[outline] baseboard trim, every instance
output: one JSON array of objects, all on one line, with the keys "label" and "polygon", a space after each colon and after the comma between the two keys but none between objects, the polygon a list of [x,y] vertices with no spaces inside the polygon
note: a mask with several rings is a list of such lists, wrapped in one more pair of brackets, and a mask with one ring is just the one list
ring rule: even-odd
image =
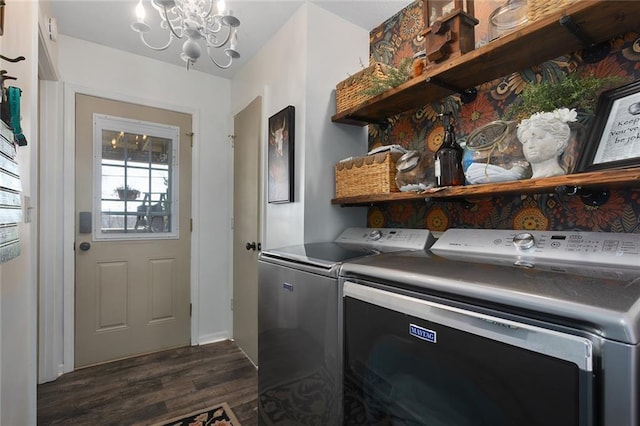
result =
[{"label": "baseboard trim", "polygon": [[214,333],[212,334],[207,335],[199,336],[198,340],[198,344],[201,345],[218,342],[220,341],[229,340],[230,338],[229,333],[225,331],[225,332]]}]

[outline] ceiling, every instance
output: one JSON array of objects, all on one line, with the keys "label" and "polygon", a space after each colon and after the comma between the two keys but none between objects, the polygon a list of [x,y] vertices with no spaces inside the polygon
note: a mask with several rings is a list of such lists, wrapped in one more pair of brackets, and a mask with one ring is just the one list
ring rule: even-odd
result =
[{"label": "ceiling", "polygon": [[[368,31],[376,27],[413,1],[406,0],[226,0],[227,7],[242,22],[237,32],[238,38],[238,49],[242,56],[227,70],[219,69],[210,62],[205,50],[193,69],[229,79],[233,78],[235,72],[256,54],[261,48],[294,13],[305,2],[312,3]],[[139,37],[129,26],[135,19],[134,10],[138,0],[50,0],[51,11],[57,22],[58,33],[181,66],[186,64],[179,58],[182,42],[175,39],[169,49],[162,51],[154,51],[144,46]],[[168,37],[165,30],[160,30],[157,24],[151,20],[155,14],[148,0],[144,0],[147,16],[146,21],[156,31],[148,34],[160,35],[157,39],[148,38],[149,42],[155,45],[164,45]],[[221,54],[218,60],[224,64],[226,57],[221,49],[214,49],[216,54]]]}]

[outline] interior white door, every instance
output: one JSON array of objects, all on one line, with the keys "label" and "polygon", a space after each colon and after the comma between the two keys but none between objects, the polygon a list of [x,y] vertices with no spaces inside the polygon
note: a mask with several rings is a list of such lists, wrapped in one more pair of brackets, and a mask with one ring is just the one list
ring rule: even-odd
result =
[{"label": "interior white door", "polygon": [[233,337],[238,345],[257,366],[258,324],[257,320],[258,310],[258,273],[257,258],[260,242],[260,182],[261,100],[259,96],[234,117],[234,192],[233,215],[234,219],[233,240]]},{"label": "interior white door", "polygon": [[190,344],[190,289],[191,115],[79,94],[76,98],[76,157],[75,314],[75,360],[76,368],[141,354]]}]

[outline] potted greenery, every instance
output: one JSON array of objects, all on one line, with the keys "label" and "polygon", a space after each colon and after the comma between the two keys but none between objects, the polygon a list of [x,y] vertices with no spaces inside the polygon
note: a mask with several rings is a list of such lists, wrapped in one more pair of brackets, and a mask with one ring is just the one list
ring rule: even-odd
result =
[{"label": "potted greenery", "polygon": [[140,191],[132,188],[127,185],[122,185],[115,188],[114,192],[120,200],[134,200],[138,198],[140,194]]},{"label": "potted greenery", "polygon": [[386,72],[382,77],[376,74],[370,74],[368,83],[363,90],[363,94],[368,97],[374,97],[407,81],[411,76],[411,58],[404,58],[396,68],[387,65]]},{"label": "potted greenery", "polygon": [[584,76],[575,74],[570,74],[558,81],[550,81],[526,86],[521,95],[514,103],[509,106],[505,112],[505,118],[518,121],[531,116],[536,113],[553,111],[562,108],[576,109],[578,115],[578,121],[587,126],[594,113],[601,92],[623,85],[627,81],[623,78],[617,76],[597,77],[592,75]]}]

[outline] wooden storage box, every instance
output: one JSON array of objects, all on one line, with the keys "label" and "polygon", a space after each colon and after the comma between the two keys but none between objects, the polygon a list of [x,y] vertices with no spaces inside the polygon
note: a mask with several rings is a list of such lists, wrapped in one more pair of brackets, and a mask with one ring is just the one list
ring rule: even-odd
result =
[{"label": "wooden storage box", "polygon": [[396,153],[385,152],[356,158],[346,161],[335,164],[335,186],[336,198],[354,196],[396,192],[399,192],[395,181],[396,171],[396,162],[402,155],[402,153]]},{"label": "wooden storage box", "polygon": [[336,112],[340,113],[360,104],[373,96],[365,93],[366,90],[372,88],[373,84],[371,78],[374,76],[380,79],[387,79],[390,66],[377,62],[372,65],[351,76],[345,80],[337,84],[336,89]]}]

